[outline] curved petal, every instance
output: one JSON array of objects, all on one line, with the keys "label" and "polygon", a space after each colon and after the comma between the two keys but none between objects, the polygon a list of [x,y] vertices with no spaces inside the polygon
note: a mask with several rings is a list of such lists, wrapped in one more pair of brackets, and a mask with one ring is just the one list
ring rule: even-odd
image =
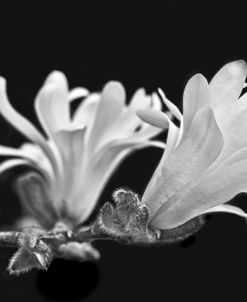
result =
[{"label": "curved petal", "polygon": [[154,175],[146,189],[143,198],[149,209],[151,219],[155,215],[165,212],[167,208],[171,206],[173,198],[186,185],[193,180],[197,181],[200,176],[211,164],[217,157],[221,150],[223,143],[222,136],[215,120],[212,110],[208,108],[203,108],[196,114],[189,131],[181,143],[161,166],[159,165]]},{"label": "curved petal", "polygon": [[247,218],[247,213],[246,213],[241,209],[238,207],[232,205],[226,204],[222,204],[224,205],[219,205],[209,209],[203,212],[202,214],[215,213],[220,212],[232,214],[245,218]]},{"label": "curved petal", "polygon": [[24,117],[17,112],[11,105],[6,95],[6,83],[5,79],[0,77],[0,112],[7,121],[20,132],[26,137],[30,140],[41,146],[43,150],[48,157],[56,173],[58,173],[57,161],[52,151],[47,144],[45,139],[41,133]]},{"label": "curved petal", "polygon": [[89,95],[89,92],[86,88],[82,87],[76,87],[69,91],[68,100],[70,102],[71,102],[76,99],[81,98],[83,98]]},{"label": "curved petal", "polygon": [[148,147],[155,147],[159,148],[164,149],[166,148],[166,144],[162,142],[158,141],[148,141],[144,144]]},{"label": "curved petal", "polygon": [[41,145],[45,143],[45,140],[41,133],[24,117],[19,114],[11,105],[8,100],[6,94],[6,82],[4,78],[0,77],[0,111],[4,118],[13,126],[25,136],[29,139]]},{"label": "curved petal", "polygon": [[50,164],[50,161],[43,155],[41,150],[35,145],[25,143],[27,144],[22,145],[21,149],[17,149],[4,146],[0,146],[0,156],[8,156],[21,157],[26,162],[24,163],[29,162],[29,165],[34,167],[36,169],[40,170],[40,171],[45,177],[48,181],[52,182],[56,181],[55,180],[54,172]]},{"label": "curved petal", "polygon": [[3,173],[12,168],[22,165],[32,166],[33,167],[32,163],[30,161],[23,159],[10,159],[5,161],[0,164],[0,174]]}]

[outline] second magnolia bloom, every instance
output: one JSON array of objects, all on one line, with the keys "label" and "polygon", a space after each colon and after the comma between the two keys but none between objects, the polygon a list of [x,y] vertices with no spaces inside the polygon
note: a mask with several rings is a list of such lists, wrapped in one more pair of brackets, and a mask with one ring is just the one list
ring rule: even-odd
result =
[{"label": "second magnolia bloom", "polygon": [[197,74],[190,79],[185,88],[183,99],[183,116],[178,113],[178,109],[174,106],[169,108],[180,121],[180,128],[175,125],[166,114],[148,109],[139,111],[138,115],[145,121],[155,126],[163,128],[169,122],[169,129],[167,139],[167,146],[159,164],[144,193],[142,200],[147,204],[150,215],[150,225],[155,228],[162,229],[170,229],[181,225],[193,218],[209,212],[229,212],[243,217],[247,217],[244,211],[237,207],[225,203],[241,192],[247,192],[247,94],[240,95],[243,89],[247,73],[246,63],[242,61],[234,61],[222,67],[209,84],[203,75]]},{"label": "second magnolia bloom", "polygon": [[[28,139],[32,142],[24,144],[18,149],[4,146],[0,146],[0,155],[13,157],[0,165],[0,174],[9,169],[21,165],[26,165],[32,168],[33,172],[23,176],[19,179],[18,188],[23,205],[28,215],[43,227],[49,228],[55,225],[59,220],[66,220],[72,228],[83,222],[89,217],[96,205],[100,195],[106,183],[123,159],[133,151],[149,146],[156,146],[164,148],[164,143],[149,140],[163,130],[149,125],[137,117],[136,110],[140,109],[151,108],[155,110],[161,110],[161,100],[155,96],[146,95],[144,89],[138,89],[127,106],[125,91],[121,83],[112,81],[106,84],[100,93],[90,93],[84,88],[80,87],[69,90],[67,80],[63,73],[54,70],[47,78],[43,86],[40,90],[35,100],[35,110],[38,118],[45,132],[45,136],[41,133],[24,117],[13,108],[8,100],[5,89],[6,84],[4,79],[0,77],[0,112],[2,116]],[[71,103],[75,98],[84,98],[72,115],[70,111]]]}]

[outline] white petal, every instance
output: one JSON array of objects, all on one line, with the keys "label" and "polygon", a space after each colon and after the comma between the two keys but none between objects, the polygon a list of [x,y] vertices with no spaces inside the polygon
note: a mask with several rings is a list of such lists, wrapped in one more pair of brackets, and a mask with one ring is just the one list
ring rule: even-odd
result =
[{"label": "white petal", "polygon": [[72,127],[73,129],[77,129],[82,128],[89,125],[89,123],[93,121],[95,118],[96,110],[100,100],[100,94],[96,93],[92,93],[84,100],[81,103],[75,112],[72,121]]},{"label": "white petal", "polygon": [[151,105],[151,97],[147,95],[144,88],[141,88],[136,91],[131,99],[129,106],[129,108],[133,111],[135,111],[141,109],[146,109],[150,107]]},{"label": "white petal", "polygon": [[[150,108],[151,104],[151,97],[147,95],[146,94],[144,89],[140,87],[134,94],[131,100],[129,105],[124,107],[120,117],[116,124],[114,126],[114,130],[111,134],[111,140],[112,140],[120,138],[126,139],[125,138],[133,136],[136,131],[136,129],[140,128],[144,128],[143,122],[136,116],[136,111],[140,109],[143,109]],[[154,106],[157,106],[157,102],[156,105]]]},{"label": "white petal", "polygon": [[151,125],[159,128],[166,129],[169,127],[169,118],[162,112],[151,109],[145,109],[143,110],[137,110],[136,112],[137,116],[143,120],[145,122]]},{"label": "white petal", "polygon": [[68,101],[70,101],[70,102],[74,100],[79,98],[83,98],[87,96],[88,96],[89,92],[86,88],[82,87],[76,87],[78,88],[73,88],[69,93],[68,97]]},{"label": "white petal", "polygon": [[218,163],[229,156],[233,153],[243,148],[247,147],[247,95],[243,95],[240,99],[230,106],[226,106],[218,104],[218,107],[214,109],[215,116],[224,138],[224,148],[221,155],[218,160]]},{"label": "white petal", "polygon": [[162,142],[158,141],[148,141],[145,143],[147,147],[149,146],[151,147],[155,147],[159,148],[164,149],[166,148],[166,144]]},{"label": "white petal", "polygon": [[196,113],[202,108],[205,107],[210,107],[212,102],[211,95],[211,94],[208,83],[205,77],[201,74],[195,74],[187,83],[184,91],[183,100],[183,106],[184,128],[184,132],[185,134],[188,130]]},{"label": "white petal", "polygon": [[105,86],[102,92],[101,99],[97,107],[97,110],[93,121],[89,124],[88,129],[86,135],[86,139],[90,152],[95,152],[104,141],[109,136],[111,136],[114,131],[115,123],[116,125],[122,113],[124,107],[125,101],[125,92],[124,88],[120,83],[116,82],[108,82]]},{"label": "white petal", "polygon": [[163,110],[162,109],[162,103],[160,98],[157,93],[152,93],[151,98],[152,102],[151,107],[151,109],[159,111]]},{"label": "white petal", "polygon": [[158,88],[159,93],[161,96],[164,103],[174,116],[179,120],[181,120],[182,116],[182,115],[177,106],[167,99],[164,93],[161,88]]},{"label": "white petal", "polygon": [[57,131],[64,129],[69,126],[69,115],[70,117],[68,98],[68,87],[66,78],[63,73],[55,71],[49,75],[44,85],[39,92],[36,98],[35,103],[35,109],[38,117],[43,127],[46,131],[49,136],[53,136],[53,134]]},{"label": "white petal", "polygon": [[[189,131],[179,146],[171,154],[166,161],[162,159],[150,182],[145,191],[143,198],[143,200],[148,206],[151,218],[158,213],[162,213],[166,211],[166,208],[171,206],[171,197],[178,192],[192,180],[198,181],[202,173],[206,170],[219,154],[222,148],[223,143],[221,134],[216,123],[212,110],[208,108],[204,108],[197,113],[193,121]],[[164,158],[169,146],[167,141],[167,148],[163,156]]]}]

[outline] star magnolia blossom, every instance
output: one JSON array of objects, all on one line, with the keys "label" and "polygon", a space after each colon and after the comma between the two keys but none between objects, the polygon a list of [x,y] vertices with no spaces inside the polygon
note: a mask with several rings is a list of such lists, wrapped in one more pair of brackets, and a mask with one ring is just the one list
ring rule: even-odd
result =
[{"label": "star magnolia blossom", "polygon": [[164,229],[170,229],[181,225],[193,218],[209,212],[226,212],[235,214],[243,217],[247,217],[244,211],[234,205],[224,204],[241,192],[247,192],[247,94],[240,95],[242,91],[247,73],[246,63],[242,61],[234,61],[222,67],[209,83],[202,74],[195,74],[186,85],[183,97],[183,116],[178,113],[178,109],[174,106],[173,111],[180,120],[179,128],[170,120],[166,114],[148,109],[139,111],[138,115],[145,121],[157,127],[165,128],[168,121],[169,125],[166,149],[160,162],[143,195],[143,200],[149,209],[150,217],[150,225],[155,228]]},{"label": "star magnolia blossom", "polygon": [[[0,164],[0,174],[9,169],[21,165],[27,165],[33,168],[37,173],[32,174],[31,181],[38,186],[40,196],[33,192],[35,200],[24,196],[26,211],[42,225],[46,227],[53,225],[62,218],[69,220],[73,226],[83,222],[88,218],[95,206],[102,190],[115,169],[126,156],[135,150],[150,146],[164,147],[163,143],[148,140],[162,131],[160,128],[154,127],[145,123],[136,116],[135,112],[139,109],[151,108],[155,110],[161,110],[161,102],[154,93],[153,98],[145,94],[144,89],[139,89],[134,95],[129,105],[125,105],[125,92],[123,86],[117,82],[108,82],[101,93],[90,93],[84,88],[76,88],[69,91],[65,74],[55,71],[49,75],[35,100],[35,111],[47,137],[42,134],[24,117],[17,112],[10,104],[5,92],[6,86],[5,79],[0,78],[0,112],[2,116],[28,139],[33,143],[24,143],[19,149],[12,148],[0,145],[0,155],[13,157]],[[85,97],[71,118],[70,112],[70,105],[73,99]],[[28,180],[28,173],[22,180]]]}]

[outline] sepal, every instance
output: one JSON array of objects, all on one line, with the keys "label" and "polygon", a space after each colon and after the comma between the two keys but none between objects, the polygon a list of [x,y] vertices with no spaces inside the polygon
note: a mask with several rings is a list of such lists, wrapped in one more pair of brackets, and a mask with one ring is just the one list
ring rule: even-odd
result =
[{"label": "sepal", "polygon": [[46,270],[48,267],[53,257],[52,248],[39,238],[42,234],[42,230],[33,228],[27,230],[19,237],[18,242],[19,249],[11,258],[7,269],[11,274],[18,275],[22,273],[25,273],[29,271],[34,268],[39,269]]}]

